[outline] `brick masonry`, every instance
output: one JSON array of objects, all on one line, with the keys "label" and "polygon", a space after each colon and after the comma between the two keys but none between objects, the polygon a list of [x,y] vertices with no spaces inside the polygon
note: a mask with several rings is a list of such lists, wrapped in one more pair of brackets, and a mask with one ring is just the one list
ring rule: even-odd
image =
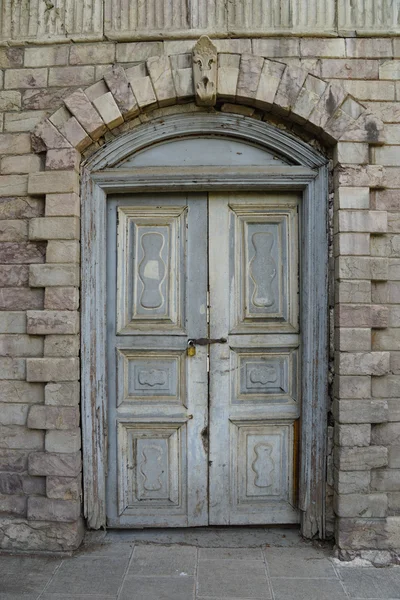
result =
[{"label": "brick masonry", "polygon": [[[78,546],[82,537],[79,411],[79,241],[80,233],[79,162],[107,141],[147,120],[174,112],[200,110],[193,105],[193,84],[187,56],[195,40],[159,42],[68,44],[1,48],[0,131],[0,404],[0,548],[29,550],[69,550]],[[272,38],[215,40],[218,50],[218,110],[238,112],[279,125],[318,147],[324,146],[332,160],[332,360],[333,385],[331,389],[334,430],[329,429],[327,489],[327,529],[342,549],[400,548],[400,127],[400,40],[387,38],[356,39]],[[157,79],[161,67],[165,77]]]}]

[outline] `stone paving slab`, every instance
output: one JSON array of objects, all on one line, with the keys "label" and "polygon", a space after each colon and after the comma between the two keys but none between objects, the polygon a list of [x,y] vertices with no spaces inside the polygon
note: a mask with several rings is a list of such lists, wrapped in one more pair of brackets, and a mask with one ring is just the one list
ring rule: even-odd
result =
[{"label": "stone paving slab", "polygon": [[[273,537],[278,545],[266,543],[266,537],[271,541],[271,534],[248,528],[240,533],[240,540],[252,539],[254,545],[238,546],[235,539],[236,530],[202,533],[177,533],[178,543],[174,543],[174,532],[167,532],[133,532],[120,536],[113,532],[104,536],[95,536],[71,557],[61,557],[0,555],[0,600],[400,600],[400,567],[376,568],[349,563],[341,563],[332,557],[331,549],[327,546],[318,547],[290,534],[275,531]],[[145,541],[134,539],[138,533],[145,533]],[[182,539],[191,540],[191,544],[182,544]],[[195,536],[200,542],[193,544]],[[220,546],[222,540],[227,546]]]}]

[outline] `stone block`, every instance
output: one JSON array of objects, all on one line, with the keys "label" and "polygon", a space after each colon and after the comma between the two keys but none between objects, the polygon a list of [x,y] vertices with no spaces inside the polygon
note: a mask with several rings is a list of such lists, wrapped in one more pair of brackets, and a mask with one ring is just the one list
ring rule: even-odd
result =
[{"label": "stone block", "polygon": [[111,92],[106,92],[105,94],[94,99],[93,103],[96,109],[100,115],[106,126],[110,129],[112,129],[122,124],[124,121],[123,117],[113,96]]},{"label": "stone block", "polygon": [[78,406],[80,401],[80,390],[78,381],[72,381],[74,382],[48,383],[45,387],[45,401],[46,405],[57,406]]},{"label": "stone block", "polygon": [[76,240],[49,240],[47,245],[46,258],[46,263],[80,263],[80,243]]},{"label": "stone block", "polygon": [[338,58],[346,56],[345,40],[340,38],[336,39],[328,38],[317,39],[309,38],[300,38],[300,55],[306,57],[336,57]]},{"label": "stone block", "polygon": [[270,108],[273,103],[285,68],[285,64],[267,60],[265,60],[262,69],[254,102],[255,106],[266,109]]},{"label": "stone block", "polygon": [[42,166],[42,161],[39,156],[31,155],[21,155],[19,156],[15,156],[5,157],[1,159],[1,173],[5,175],[8,174],[20,174],[31,173],[36,172],[41,170]]},{"label": "stone block", "polygon": [[72,453],[68,454],[44,452],[33,452],[29,454],[28,463],[28,470],[30,475],[54,476],[71,477],[75,477],[79,475],[81,470],[81,461],[80,452]]},{"label": "stone block", "polygon": [[374,350],[400,350],[400,329],[396,328],[390,328],[386,329],[378,330],[373,331],[372,341]]},{"label": "stone block", "polygon": [[[41,405],[35,405],[30,407],[27,423],[28,428],[32,429],[61,430],[73,430],[77,428],[79,424],[79,411],[77,407],[65,407]],[[46,447],[46,450],[54,451],[54,447],[52,450]]]},{"label": "stone block", "polygon": [[19,404],[7,403],[2,403],[0,413],[0,425],[26,425],[27,420],[29,405],[20,403]]},{"label": "stone block", "polygon": [[28,520],[43,521],[72,522],[77,521],[80,515],[80,503],[76,501],[68,501],[51,499],[31,496],[33,497],[28,498],[27,513]]},{"label": "stone block", "polygon": [[9,241],[16,242],[22,242],[28,239],[28,222],[21,220],[5,220],[0,222],[0,242],[5,242]]},{"label": "stone block", "polygon": [[388,279],[392,280],[393,281],[400,281],[400,259],[396,258],[390,258],[388,262]]},{"label": "stone block", "polygon": [[322,129],[323,129],[339,107],[342,104],[346,97],[346,93],[341,85],[330,84],[326,88],[317,104],[309,117],[310,124]]},{"label": "stone block", "polygon": [[8,381],[2,380],[0,387],[0,403],[15,403],[32,404],[39,404],[44,402],[44,386],[39,383],[29,383],[25,381]]},{"label": "stone block", "polygon": [[79,152],[74,148],[66,148],[62,149],[51,149],[47,151],[46,158],[46,170],[53,170],[57,171],[64,170],[74,170],[78,171],[80,163],[81,156]]},{"label": "stone block", "polygon": [[335,262],[335,274],[338,279],[349,279],[353,280],[358,279],[365,280],[386,281],[388,278],[389,264],[387,258],[362,256],[361,256],[338,256]]},{"label": "stone block", "polygon": [[87,148],[93,143],[92,139],[87,133],[75,117],[71,117],[61,125],[60,124],[59,129],[72,146],[81,152],[83,152]]},{"label": "stone block", "polygon": [[240,58],[241,58],[239,54],[234,54],[222,53],[218,55],[218,72],[217,95],[220,100],[236,100],[236,92],[239,73]]},{"label": "stone block", "polygon": [[35,128],[32,135],[32,140],[33,149],[37,152],[43,152],[50,149],[60,149],[71,148],[70,142],[66,139],[49,119],[47,119],[39,123]]},{"label": "stone block", "polygon": [[66,334],[75,334],[79,332],[79,313],[75,311],[47,311],[28,311],[27,316],[27,330],[30,335]]},{"label": "stone block", "polygon": [[43,215],[44,211],[44,204],[43,200],[39,198],[27,197],[23,198],[19,197],[10,197],[8,198],[0,198],[0,219],[19,219],[39,217]]},{"label": "stone block", "polygon": [[[264,56],[265,58],[274,57],[272,58],[281,57],[298,57],[300,53],[299,44],[299,38],[294,38],[286,37],[281,38],[277,37],[260,39],[256,38],[252,40],[252,45],[253,53],[260,56]],[[304,48],[304,52],[308,51],[306,45]],[[304,54],[304,56],[308,56],[308,54]]]},{"label": "stone block", "polygon": [[350,448],[346,447],[340,448],[335,448],[334,455],[334,461],[335,465],[339,470],[346,471],[363,471],[386,466],[388,459],[388,452],[387,448],[379,446],[371,446],[369,447],[358,447]]},{"label": "stone block", "polygon": [[22,476],[16,473],[0,473],[0,494],[12,495],[13,494],[19,494],[19,495],[23,494]]},{"label": "stone block", "polygon": [[345,60],[329,59],[322,59],[322,77],[330,79],[350,79],[354,80],[359,79],[366,80],[370,79],[374,80],[378,79],[379,73],[379,60],[361,59],[349,59]]},{"label": "stone block", "polygon": [[26,313],[23,311],[7,311],[3,312],[0,312],[0,333],[17,334],[22,334],[26,333]]},{"label": "stone block", "polygon": [[0,296],[0,310],[12,310],[19,311],[33,309],[39,309],[43,308],[44,295],[43,290],[35,290],[27,288],[20,288],[4,288]]},{"label": "stone block", "polygon": [[59,66],[68,64],[69,49],[68,45],[61,45],[59,46],[27,47],[24,51],[24,67],[30,67]]},{"label": "stone block", "polygon": [[345,352],[347,353],[337,352],[335,355],[335,361],[337,372],[341,375],[371,375],[380,376],[389,372],[390,360],[390,352]]},{"label": "stone block", "polygon": [[335,491],[339,494],[358,494],[356,493],[367,494],[370,490],[371,471],[341,471],[335,470],[334,485]]},{"label": "stone block", "polygon": [[28,179],[32,174],[28,175],[24,174],[25,175],[0,175],[0,197],[19,196],[28,196]]},{"label": "stone block", "polygon": [[[365,280],[340,280],[335,282],[335,303],[354,304],[371,304],[371,281]],[[349,311],[352,311],[349,309],[342,311],[342,316]]]},{"label": "stone block", "polygon": [[53,193],[79,193],[79,174],[75,171],[50,171],[52,172],[33,173],[29,174],[28,187],[28,192],[33,195],[41,195]]},{"label": "stone block", "polygon": [[47,86],[47,82],[48,72],[47,68],[29,68],[25,69],[9,69],[5,72],[4,85],[5,89],[46,88]]},{"label": "stone block", "polygon": [[4,133],[0,135],[0,154],[5,155],[9,154],[12,155],[22,155],[27,154],[31,152],[31,138],[29,133]]},{"label": "stone block", "polygon": [[170,105],[176,103],[176,92],[172,73],[170,60],[168,56],[163,55],[161,56],[154,56],[147,59],[146,64],[156,96],[158,104],[161,107]]},{"label": "stone block", "polygon": [[18,516],[25,516],[26,512],[26,499],[24,496],[16,495],[6,495],[0,494],[0,513],[8,514]]},{"label": "stone block", "polygon": [[19,334],[0,334],[0,356],[23,357],[28,357],[43,356],[43,338],[37,336],[33,337],[29,335]]},{"label": "stone block", "polygon": [[334,179],[337,186],[352,187],[359,187],[380,188],[385,187],[386,181],[385,182],[386,172],[382,166],[378,165],[364,165],[356,166],[351,165],[343,166],[340,165],[335,168],[334,175]]},{"label": "stone block", "polygon": [[391,281],[389,281],[387,285],[388,287],[388,295],[387,302],[391,304],[399,304],[400,302],[400,283],[396,281],[395,282]]},{"label": "stone block", "polygon": [[28,521],[25,519],[7,518],[3,516],[0,520],[0,530],[2,537],[2,547],[8,550],[16,550],[20,549],[22,543],[26,551],[66,552],[70,552],[78,548],[82,540],[85,530],[82,519],[72,523],[62,523],[38,521]]},{"label": "stone block", "polygon": [[28,457],[28,452],[21,450],[0,449],[0,472],[24,473],[27,469]]},{"label": "stone block", "polygon": [[352,447],[357,446],[369,446],[371,441],[371,424],[335,424],[335,444],[341,446],[348,446]]},{"label": "stone block", "polygon": [[[71,429],[67,431],[54,430],[46,432],[45,443],[45,448],[47,452],[70,453],[78,452],[81,448],[81,434],[80,429]],[[62,410],[79,410],[71,407],[58,407],[48,406],[47,409]]]},{"label": "stone block", "polygon": [[183,54],[173,55],[169,57],[171,62],[172,74],[178,102],[184,102],[194,97],[193,69],[192,68],[192,53],[188,54]]},{"label": "stone block", "polygon": [[400,60],[390,60],[386,61],[380,63],[379,70],[379,80],[400,80]]},{"label": "stone block", "polygon": [[80,217],[80,199],[78,194],[72,193],[70,194],[46,194],[46,200],[45,211],[46,217],[53,216],[73,216]]},{"label": "stone block", "polygon": [[372,378],[372,396],[378,398],[395,398],[400,397],[400,376],[396,375],[386,375],[380,378]]},{"label": "stone block", "polygon": [[153,56],[158,56],[163,54],[163,43],[158,41],[154,42],[142,42],[120,43],[117,44],[116,53],[116,59],[117,63],[126,62],[130,63],[144,61]]},{"label": "stone block", "polygon": [[30,265],[30,277],[29,281],[31,287],[54,287],[75,286],[79,286],[79,267],[74,264],[58,264],[50,265],[45,264],[43,265]]},{"label": "stone block", "polygon": [[47,310],[78,310],[79,306],[79,290],[75,287],[61,287],[57,288],[45,288],[44,308]]},{"label": "stone block", "polygon": [[147,108],[148,109],[157,104],[157,100],[151,79],[147,74],[145,65],[143,63],[125,70],[125,72],[136,99],[137,103],[141,109]]},{"label": "stone block", "polygon": [[133,93],[124,69],[120,66],[114,65],[105,73],[104,78],[108,87],[114,98],[121,112],[125,119],[131,119],[139,113],[139,107]]},{"label": "stone block", "polygon": [[385,168],[385,185],[382,187],[395,188],[400,188],[400,167],[396,166],[394,167],[388,166],[386,167]]},{"label": "stone block", "polygon": [[79,380],[79,360],[76,358],[27,358],[27,369],[26,377],[27,381],[57,382],[60,381],[74,381]]},{"label": "stone block", "polygon": [[337,349],[342,352],[371,351],[371,329],[367,328],[337,328],[335,331],[335,344]]},{"label": "stone block", "polygon": [[400,374],[400,352],[396,351],[392,351],[390,354],[390,369],[391,373],[396,374]]},{"label": "stone block", "polygon": [[370,58],[386,58],[392,55],[392,46],[390,38],[346,38],[346,53],[348,57],[357,58],[363,57]]},{"label": "stone block", "polygon": [[376,494],[351,494],[341,495],[336,493],[334,496],[334,509],[336,514],[340,517],[361,517],[365,518],[374,517],[386,517],[388,510],[388,500],[387,495],[382,493]]},{"label": "stone block", "polygon": [[397,492],[400,487],[400,469],[381,469],[377,470],[373,470],[371,474],[371,488],[372,490]]},{"label": "stone block", "polygon": [[[106,127],[101,117],[83,91],[84,90],[78,90],[63,100],[69,110],[75,117],[89,135],[95,140],[99,139],[106,131]],[[79,190],[70,190],[74,192]]]},{"label": "stone block", "polygon": [[0,265],[0,287],[9,287],[28,286],[29,269],[28,265]]},{"label": "stone block", "polygon": [[[85,86],[93,83],[95,75],[93,66],[70,66],[68,67],[51,67],[49,70],[49,75],[48,84],[50,87]],[[45,85],[40,87],[46,87],[46,83]]]},{"label": "stone block", "polygon": [[336,393],[340,398],[346,398],[353,399],[360,398],[362,399],[371,397],[371,377],[369,376],[354,375],[350,376],[342,375],[336,375],[334,385]]},{"label": "stone block", "polygon": [[334,164],[369,164],[369,145],[366,143],[342,142],[338,142],[334,149]]},{"label": "stone block", "polygon": [[355,211],[349,210],[340,210],[338,213],[338,231],[343,232],[355,232],[378,233],[385,233],[387,230],[387,215],[386,211],[363,211],[359,210]]},{"label": "stone block", "polygon": [[307,71],[301,68],[287,66],[283,73],[278,89],[275,96],[274,103],[279,113],[287,114],[294,106],[307,76]]},{"label": "stone block", "polygon": [[19,450],[25,449],[26,450],[42,450],[44,447],[44,431],[29,430],[24,426],[15,425],[1,426],[0,424],[0,448],[4,448],[8,450],[18,449]]},{"label": "stone block", "polygon": [[100,64],[115,63],[115,43],[78,44],[71,45],[70,54],[70,65]]},{"label": "stone block", "polygon": [[264,59],[260,56],[256,56],[251,54],[242,54],[240,61],[236,95],[237,102],[244,101],[247,105],[252,103],[250,99],[254,99],[256,96],[264,63]]},{"label": "stone block", "polygon": [[384,166],[400,166],[400,146],[384,146],[382,147],[374,147],[371,149],[372,159],[373,162]]},{"label": "stone block", "polygon": [[380,400],[363,398],[364,399],[335,399],[332,408],[333,415],[337,422],[349,424],[376,423],[381,423],[387,421],[389,417],[389,412],[388,401],[384,399]]},{"label": "stone block", "polygon": [[306,79],[302,88],[292,109],[292,113],[300,122],[308,119],[314,109],[318,104],[328,85],[328,83],[310,74],[309,74]]},{"label": "stone block", "polygon": [[389,446],[393,445],[400,446],[400,422],[388,422],[390,423],[377,424],[373,427],[372,431],[371,440],[373,444],[378,445],[384,445]]},{"label": "stone block", "polygon": [[335,322],[336,326],[345,327],[378,328],[383,328],[387,327],[388,317],[388,312],[387,307],[378,305],[348,304],[339,304],[335,310]]},{"label": "stone block", "polygon": [[81,496],[81,487],[79,478],[59,477],[48,477],[46,483],[46,494],[48,498],[64,500],[79,500]]},{"label": "stone block", "polygon": [[19,111],[21,107],[21,93],[18,91],[0,91],[0,110],[4,112],[5,111]]},{"label": "stone block", "polygon": [[47,335],[45,339],[44,348],[44,356],[61,357],[73,357],[79,355],[80,345],[80,340],[78,335]]},{"label": "stone block", "polygon": [[400,445],[391,445],[389,448],[388,467],[391,469],[400,469]]},{"label": "stone block", "polygon": [[2,379],[17,380],[22,380],[26,379],[26,360],[22,358],[0,357],[0,371]]}]

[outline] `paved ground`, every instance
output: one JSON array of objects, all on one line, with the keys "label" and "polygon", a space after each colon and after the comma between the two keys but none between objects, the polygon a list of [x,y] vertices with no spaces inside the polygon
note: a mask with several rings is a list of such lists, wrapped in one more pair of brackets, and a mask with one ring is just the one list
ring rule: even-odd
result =
[{"label": "paved ground", "polygon": [[330,558],[330,548],[317,548],[301,540],[296,532],[291,530],[240,529],[226,530],[222,529],[164,532],[110,532],[102,539],[98,536],[72,557],[62,558],[0,555],[0,600],[285,600],[400,599],[400,567],[382,568],[345,566]]}]

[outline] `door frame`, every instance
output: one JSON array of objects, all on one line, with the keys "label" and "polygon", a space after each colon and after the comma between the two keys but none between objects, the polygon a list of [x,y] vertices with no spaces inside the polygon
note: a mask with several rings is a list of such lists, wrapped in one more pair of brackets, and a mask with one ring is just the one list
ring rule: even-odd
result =
[{"label": "door frame", "polygon": [[[306,537],[324,537],[326,452],[328,395],[328,160],[309,146],[288,133],[255,119],[224,114],[195,113],[165,117],[138,127],[107,145],[82,165],[82,294],[81,298],[82,318],[81,355],[84,509],[89,529],[106,528],[107,417],[106,332],[106,272],[105,255],[107,194],[114,193],[209,191],[302,191],[302,200],[300,210],[301,235],[300,254],[300,306],[302,407],[301,412],[299,490],[299,508],[301,512],[301,532]],[[152,167],[118,168],[118,164],[129,156],[153,144],[186,136],[219,135],[249,142],[286,157],[295,166],[261,167]]]}]

